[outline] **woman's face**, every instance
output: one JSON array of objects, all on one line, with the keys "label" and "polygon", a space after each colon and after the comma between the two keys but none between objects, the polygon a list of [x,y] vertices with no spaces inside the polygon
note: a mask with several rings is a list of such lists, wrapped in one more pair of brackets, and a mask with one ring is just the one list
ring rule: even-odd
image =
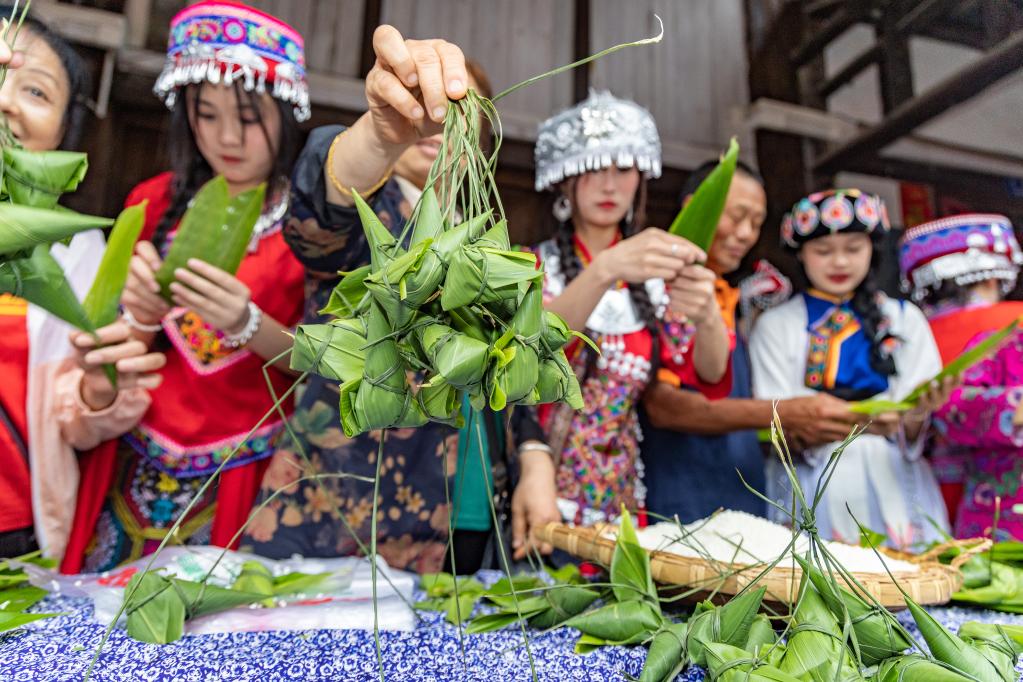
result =
[{"label": "woman's face", "polygon": [[822,292],[835,297],[844,297],[852,293],[866,277],[869,271],[872,254],[872,245],[870,237],[863,233],[844,233],[840,232],[811,240],[804,244],[799,254],[807,276],[812,286]]},{"label": "woman's face", "polygon": [[45,41],[27,29],[20,31],[13,47],[24,54],[24,64],[20,68],[9,70],[0,92],[0,111],[5,115],[13,135],[24,148],[33,151],[57,150],[64,136],[64,118],[70,102],[70,88],[68,76],[58,56]]},{"label": "woman's face", "polygon": [[584,224],[594,227],[617,227],[632,207],[641,178],[640,173],[635,167],[621,169],[613,165],[602,170],[584,173],[575,180],[573,203],[574,214]]},{"label": "woman's face", "polygon": [[744,173],[737,172],[733,177],[726,200],[708,256],[708,266],[718,274],[722,275],[735,271],[739,266],[742,260],[758,240],[761,228],[766,216],[766,194],[759,182]]},{"label": "woman's face", "polygon": [[200,152],[215,173],[224,176],[233,193],[248,190],[269,179],[280,142],[280,112],[269,94],[263,93],[252,98],[246,93],[237,93],[233,86],[207,85],[189,88],[186,94],[190,123]]}]

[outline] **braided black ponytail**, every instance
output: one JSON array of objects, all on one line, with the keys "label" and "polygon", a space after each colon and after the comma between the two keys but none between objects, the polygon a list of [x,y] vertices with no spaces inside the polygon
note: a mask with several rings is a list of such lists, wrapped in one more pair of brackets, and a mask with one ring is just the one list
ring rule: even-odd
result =
[{"label": "braided black ponytail", "polygon": [[897,373],[893,355],[889,349],[892,341],[897,341],[898,337],[890,333],[889,321],[883,316],[880,306],[882,294],[876,283],[880,258],[875,247],[867,275],[856,289],[849,305],[859,320],[862,329],[871,344],[870,365],[877,372],[883,376],[891,376]]}]

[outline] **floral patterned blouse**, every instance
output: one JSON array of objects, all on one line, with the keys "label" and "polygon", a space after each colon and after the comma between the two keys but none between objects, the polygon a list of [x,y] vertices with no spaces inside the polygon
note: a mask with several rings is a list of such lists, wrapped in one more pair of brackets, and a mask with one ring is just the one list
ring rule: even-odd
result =
[{"label": "floral patterned blouse", "polygon": [[[297,403],[292,423],[297,439],[284,439],[269,465],[256,506],[280,490],[284,491],[258,511],[241,546],[269,557],[349,555],[360,551],[353,530],[367,547],[370,539],[373,482],[336,476],[342,474],[374,478],[380,434],[377,430],[348,439],[340,427],[338,384],[312,375]],[[457,429],[431,422],[416,429],[388,429],[384,444],[377,518],[378,552],[393,567],[423,572],[442,570],[449,525],[446,489],[451,489],[458,456]],[[318,311],[325,306],[341,272],[350,271],[369,262],[369,248],[355,208],[327,204],[323,168],[331,140],[344,129],[340,125],[314,129],[296,165],[292,180],[291,214],[285,229],[285,238],[307,271],[305,323],[324,321]],[[392,179],[369,200],[383,223],[396,235],[400,233],[413,208],[404,197],[398,184]],[[511,437],[503,457],[493,456],[495,503],[500,513],[509,499],[508,473],[514,462]],[[511,419],[523,438],[533,438],[525,411],[517,410]],[[325,474],[321,480],[299,482],[299,478]]]},{"label": "floral patterned blouse", "polygon": [[[935,440],[934,453],[940,456],[965,455],[966,477],[965,490],[955,517],[955,536],[963,538],[974,537],[987,534],[994,520],[996,497],[1001,499],[998,539],[1023,540],[1023,514],[1015,510],[1023,501],[1023,429],[1012,422],[1023,398],[1023,338],[1017,334],[994,355],[976,364],[964,374],[962,386],[954,391],[946,405],[934,415]],[[980,342],[989,332],[978,335],[968,347]]]}]

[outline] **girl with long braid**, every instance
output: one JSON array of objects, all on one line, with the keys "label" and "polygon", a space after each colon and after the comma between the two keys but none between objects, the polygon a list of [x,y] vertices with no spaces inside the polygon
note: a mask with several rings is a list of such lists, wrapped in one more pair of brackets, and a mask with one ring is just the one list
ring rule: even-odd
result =
[{"label": "girl with long braid", "polygon": [[542,123],[536,144],[537,190],[556,188],[559,194],[553,212],[558,222],[554,237],[535,249],[545,270],[544,293],[547,308],[560,314],[572,328],[586,333],[600,349],[599,355],[578,340],[567,350],[582,385],[585,408],[577,412],[565,406],[541,406],[540,419],[556,456],[559,505],[565,519],[587,524],[619,516],[622,505],[633,511],[644,509],[637,408],[640,396],[661,365],[685,375],[685,383],[713,392],[728,393],[729,335],[714,297],[714,273],[702,266],[707,254],[689,242],[657,228],[645,228],[646,178],[661,175],[660,143],[653,119],[644,108],[606,93],[592,93],[588,99]]},{"label": "girl with long braid", "polygon": [[[910,302],[888,298],[876,287],[876,270],[880,257],[874,241],[890,229],[886,210],[881,198],[854,189],[821,191],[799,201],[785,218],[781,230],[783,246],[796,253],[811,286],[804,293],[761,315],[750,338],[755,397],[776,400],[825,392],[848,402],[873,398],[899,400],[937,373],[943,364],[924,314]],[[931,412],[945,402],[956,381],[930,387],[915,408],[899,416],[888,414],[875,417],[872,432],[859,436],[843,452],[829,486],[817,509],[816,524],[821,536],[856,544],[860,538],[857,522],[887,535],[889,544],[902,550],[934,540],[948,527],[948,518],[936,479],[922,455],[925,427]],[[796,464],[799,482],[807,496],[811,496],[837,442],[803,450]],[[767,466],[767,495],[787,509],[791,506],[792,488],[777,459],[770,459]]]},{"label": "girl with long braid", "polygon": [[[192,510],[177,532],[180,543],[228,545],[247,518],[266,466],[285,428],[281,416],[271,415],[252,435],[248,432],[273,408],[274,400],[291,386],[286,357],[268,370],[274,393],[265,384],[263,364],[280,356],[292,344],[284,331],[300,320],[304,302],[304,270],[284,240],[283,227],[289,204],[289,174],[298,149],[298,122],[310,116],[301,37],[293,28],[267,14],[233,1],[207,0],[182,9],[172,20],[167,63],[153,90],[171,109],[169,148],[172,170],[140,183],[127,197],[128,206],[148,199],[145,225],[122,299],[123,316],[138,340],[168,352],[160,386],[150,391],[152,404],[132,430],[85,455],[75,525],[62,568],[68,572],[105,570],[152,552],[227,453],[235,453],[220,479]],[[175,237],[176,226],[199,188],[215,175],[223,175],[233,196],[266,182],[268,197],[236,276],[194,258],[176,272],[169,303],[162,298],[154,276]],[[293,406],[286,400],[282,412],[289,414]]]}]

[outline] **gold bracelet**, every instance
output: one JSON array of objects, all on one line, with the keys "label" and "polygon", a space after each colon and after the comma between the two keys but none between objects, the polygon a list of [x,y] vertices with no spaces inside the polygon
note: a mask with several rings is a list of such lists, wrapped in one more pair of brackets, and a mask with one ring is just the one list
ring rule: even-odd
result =
[{"label": "gold bracelet", "polygon": [[[354,188],[350,189],[346,188],[338,179],[334,170],[334,156],[336,145],[343,135],[347,133],[349,129],[345,129],[334,138],[329,148],[327,158],[327,171],[328,177],[333,187],[344,196],[352,199]],[[368,189],[359,193],[362,196],[369,196],[373,194],[377,191],[390,179],[393,172],[394,166],[392,165],[378,182]]]}]

